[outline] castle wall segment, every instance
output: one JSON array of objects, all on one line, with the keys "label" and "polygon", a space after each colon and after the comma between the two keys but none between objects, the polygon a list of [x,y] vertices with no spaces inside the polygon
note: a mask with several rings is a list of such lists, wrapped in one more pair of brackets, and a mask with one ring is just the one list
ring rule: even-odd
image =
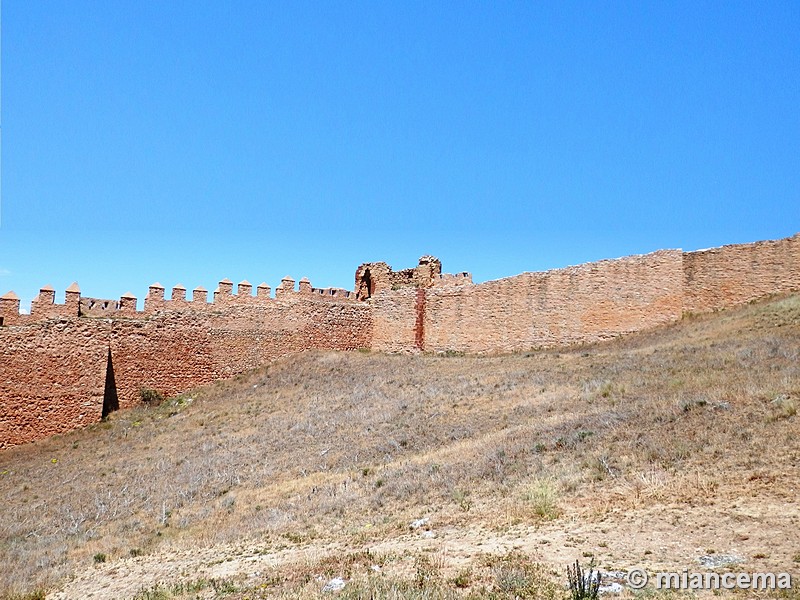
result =
[{"label": "castle wall segment", "polygon": [[651,254],[603,261],[538,273],[529,273],[474,285],[433,287],[426,292],[424,335],[424,350],[436,352],[452,350],[474,353],[512,352],[542,347],[600,341],[677,320],[682,315],[682,253],[678,250],[663,250]]},{"label": "castle wall segment", "polygon": [[75,297],[74,308],[52,304],[47,317],[24,323],[26,315],[19,315],[19,299],[8,294],[4,306],[21,320],[0,326],[0,448],[16,445],[98,421],[102,417],[109,351],[112,359],[117,406],[124,409],[139,404],[141,388],[153,389],[169,396],[252,369],[289,354],[314,349],[351,350],[369,346],[372,332],[369,306],[334,294],[326,297],[292,291],[279,299],[249,294],[246,285],[240,285],[236,292],[213,304],[197,303],[176,297],[166,301],[162,296],[163,286],[151,285],[145,311],[134,311],[136,298],[127,294],[117,302]]},{"label": "castle wall segment", "polygon": [[394,272],[386,263],[365,263],[356,270],[355,291],[314,287],[308,279],[284,278],[271,297],[271,288],[262,282],[254,293],[250,282],[220,281],[210,302],[207,289],[196,287],[188,300],[185,287],[177,283],[168,294],[159,282],[150,286],[140,311],[134,294],[124,293],[117,301],[84,297],[76,283],[66,289],[64,304],[56,303],[53,286],[43,286],[31,306],[31,315],[20,314],[20,299],[11,291],[0,298],[0,449],[79,427],[101,419],[106,403],[108,356],[112,359],[116,405],[123,409],[140,403],[140,388],[151,388],[169,396],[254,368],[286,355],[314,349],[348,350],[367,348],[390,352],[434,352],[457,351],[486,354],[600,341],[679,320],[687,312],[706,312],[731,307],[773,294],[800,292],[800,233],[790,238],[690,252],[666,250],[474,284],[469,273],[443,274],[438,258],[422,256],[417,267]]},{"label": "castle wall segment", "polygon": [[684,312],[708,312],[743,304],[768,295],[800,291],[800,233],[788,238],[777,240],[761,241],[749,244],[728,245],[717,248],[684,253]]}]

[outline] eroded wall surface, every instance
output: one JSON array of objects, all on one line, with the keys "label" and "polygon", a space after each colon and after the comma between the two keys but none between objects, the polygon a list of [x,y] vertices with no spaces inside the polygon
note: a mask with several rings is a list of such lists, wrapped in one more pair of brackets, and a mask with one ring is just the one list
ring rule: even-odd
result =
[{"label": "eroded wall surface", "polygon": [[102,408],[107,349],[96,332],[95,324],[82,322],[71,320],[45,322],[23,327],[4,327],[0,335],[0,448],[22,443],[99,421]]},{"label": "eroded wall surface", "polygon": [[529,273],[476,285],[427,290],[425,312],[424,349],[431,351],[453,350],[474,353],[506,352],[558,345],[594,342],[680,319],[683,305],[681,251],[669,250],[646,255],[604,261],[539,273]]},{"label": "eroded wall surface", "polygon": [[[106,391],[106,377],[110,350],[117,407],[126,408],[138,404],[142,386],[170,396],[251,369],[290,354],[311,349],[348,350],[370,346],[371,333],[370,307],[354,301],[344,302],[296,293],[278,299],[232,298],[200,307],[167,301],[152,311],[126,318],[59,317],[1,328],[0,342],[0,447],[6,447],[63,432],[100,420]],[[54,312],[64,311],[56,305]]]},{"label": "eroded wall surface", "polygon": [[373,334],[370,347],[375,350],[387,352],[395,352],[412,351],[416,345],[416,332],[415,328],[417,319],[416,304],[417,290],[413,288],[404,288],[393,291],[385,291],[378,294],[369,302],[372,308]]},{"label": "eroded wall surface", "polygon": [[748,302],[769,295],[800,290],[800,233],[790,238],[780,240],[762,241],[750,244],[731,245],[684,254],[684,310],[688,312],[704,312],[722,309]]}]

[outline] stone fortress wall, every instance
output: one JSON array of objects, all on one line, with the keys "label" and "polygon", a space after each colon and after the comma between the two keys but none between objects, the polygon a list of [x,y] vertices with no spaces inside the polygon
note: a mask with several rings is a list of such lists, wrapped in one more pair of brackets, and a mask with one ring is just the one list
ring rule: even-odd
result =
[{"label": "stone fortress wall", "polygon": [[314,289],[303,279],[298,292],[292,279],[285,277],[273,298],[267,285],[260,286],[254,297],[250,284],[242,282],[233,295],[231,282],[223,279],[209,304],[206,289],[194,289],[192,300],[186,300],[182,286],[173,287],[171,299],[164,299],[164,288],[158,284],[151,286],[142,311],[136,311],[136,298],[127,293],[118,301],[83,298],[75,284],[66,293],[66,304],[55,304],[53,290],[44,287],[26,315],[19,314],[19,300],[9,293],[0,300],[3,325],[0,329],[0,449],[95,422],[112,410],[134,406],[140,401],[140,388],[154,389],[168,396],[242,372],[290,354],[311,349],[348,350],[370,346],[371,307],[356,300],[353,293],[337,289]]},{"label": "stone fortress wall", "polygon": [[495,353],[600,341],[678,320],[687,312],[706,312],[727,308],[772,294],[800,291],[800,236],[691,252],[667,250],[473,284],[469,273],[443,274],[438,258],[423,256],[417,267],[395,272],[385,263],[365,263],[356,270],[355,291],[312,287],[309,281],[284,278],[273,297],[267,284],[258,285],[255,296],[249,282],[240,282],[234,295],[232,281],[222,280],[209,303],[207,290],[197,287],[188,300],[183,286],[173,286],[169,300],[162,285],[152,284],[140,312],[133,294],[124,294],[118,301],[82,297],[76,283],[65,291],[65,304],[55,304],[55,290],[45,286],[31,305],[31,315],[19,314],[19,299],[11,292],[0,298],[0,449],[93,423],[115,409],[137,405],[142,387],[173,395],[250,369],[287,355],[311,349],[348,350],[363,348],[392,352],[440,352]]}]

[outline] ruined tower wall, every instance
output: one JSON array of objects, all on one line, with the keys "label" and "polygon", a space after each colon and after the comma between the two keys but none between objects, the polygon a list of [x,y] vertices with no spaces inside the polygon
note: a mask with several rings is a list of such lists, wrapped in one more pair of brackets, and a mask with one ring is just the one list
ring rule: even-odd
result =
[{"label": "ruined tower wall", "polygon": [[407,287],[396,290],[386,290],[378,294],[371,300],[372,306],[372,333],[371,348],[375,350],[387,352],[397,352],[412,351],[416,346],[416,324],[417,318],[416,305],[417,289]]}]

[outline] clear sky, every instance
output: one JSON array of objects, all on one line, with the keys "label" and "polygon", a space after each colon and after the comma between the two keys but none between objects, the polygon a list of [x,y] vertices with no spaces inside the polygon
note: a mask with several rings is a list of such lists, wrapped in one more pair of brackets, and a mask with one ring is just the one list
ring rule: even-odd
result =
[{"label": "clear sky", "polygon": [[385,260],[397,268],[413,267],[421,254],[437,254],[448,272],[472,271],[477,281],[665,248],[691,249],[790,236],[800,229],[800,2],[630,2],[364,2],[7,0],[2,3],[2,224],[0,228],[0,294],[13,288],[27,305],[43,284],[55,285],[61,302],[64,288],[77,279],[85,296],[114,298],[129,290],[143,300],[150,282],[213,289],[222,277],[276,286],[284,275],[311,277],[312,285],[352,288],[354,270],[360,262]]}]

